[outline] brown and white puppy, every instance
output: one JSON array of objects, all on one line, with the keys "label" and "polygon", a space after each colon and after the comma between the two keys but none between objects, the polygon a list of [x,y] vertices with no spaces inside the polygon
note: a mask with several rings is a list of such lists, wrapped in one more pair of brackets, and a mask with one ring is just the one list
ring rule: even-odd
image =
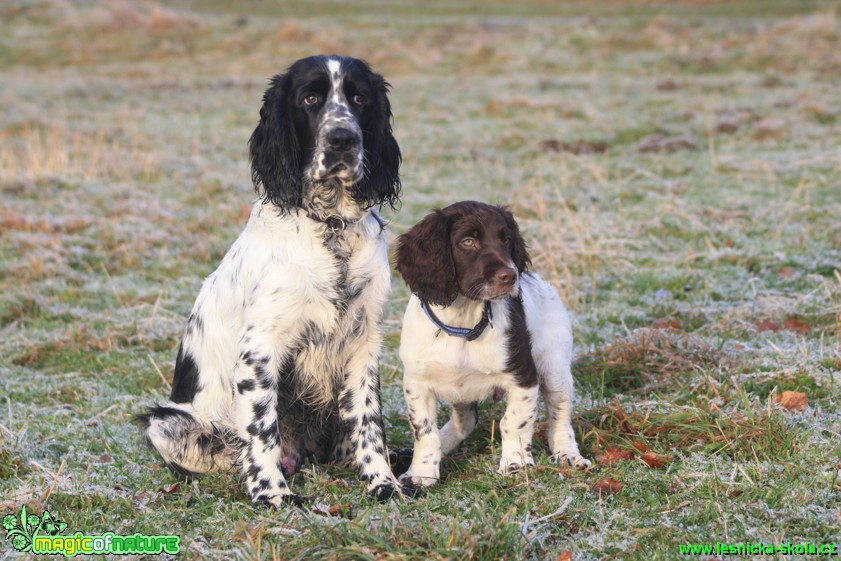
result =
[{"label": "brown and white puppy", "polygon": [[[533,463],[532,441],[537,415],[538,396],[542,394],[547,409],[548,439],[553,461],[584,469],[591,464],[580,454],[570,422],[574,391],[571,373],[572,335],[570,320],[557,292],[537,275],[528,271],[530,259],[514,218],[508,209],[468,200],[434,211],[398,239],[397,268],[413,293],[405,313],[399,354],[404,366],[404,392],[415,442],[413,463],[400,481],[417,486],[430,486],[439,482],[441,454],[452,452],[473,430],[478,422],[478,403],[500,389],[507,394],[507,408],[500,424],[502,443],[499,473],[511,473]],[[452,416],[440,431],[435,418],[438,398],[452,404]]]}]

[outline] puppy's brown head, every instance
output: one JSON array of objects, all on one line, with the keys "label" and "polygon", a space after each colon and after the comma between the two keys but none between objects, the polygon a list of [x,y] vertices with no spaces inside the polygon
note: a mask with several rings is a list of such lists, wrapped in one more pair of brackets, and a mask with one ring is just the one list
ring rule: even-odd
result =
[{"label": "puppy's brown head", "polygon": [[471,201],[464,201],[432,212],[398,239],[396,256],[397,268],[411,290],[423,302],[446,306],[452,303],[459,294],[474,300],[493,300],[516,296],[519,290],[519,275],[526,271],[531,262],[517,224],[508,208]]}]

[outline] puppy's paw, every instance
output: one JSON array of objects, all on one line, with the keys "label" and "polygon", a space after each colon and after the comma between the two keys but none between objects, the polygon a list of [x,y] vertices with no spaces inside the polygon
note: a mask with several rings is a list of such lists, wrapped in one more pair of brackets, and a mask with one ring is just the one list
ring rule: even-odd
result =
[{"label": "puppy's paw", "polygon": [[507,458],[503,457],[500,461],[498,472],[503,475],[513,475],[523,470],[525,466],[535,466],[534,460],[529,456],[524,463],[522,456],[517,455]]},{"label": "puppy's paw", "polygon": [[416,475],[410,470],[399,477],[399,482],[404,486],[414,488],[418,490],[422,490],[438,484],[439,480],[438,476],[434,474],[423,475],[419,474]]},{"label": "puppy's paw", "polygon": [[585,469],[591,466],[591,461],[583,457],[579,453],[575,452],[576,453],[561,453],[550,456],[550,461],[563,467],[572,467],[578,469]]}]

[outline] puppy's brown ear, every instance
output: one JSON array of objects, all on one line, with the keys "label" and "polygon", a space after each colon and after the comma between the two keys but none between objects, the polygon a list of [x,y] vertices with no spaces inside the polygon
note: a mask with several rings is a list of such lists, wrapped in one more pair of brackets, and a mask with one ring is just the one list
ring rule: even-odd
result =
[{"label": "puppy's brown ear", "polygon": [[512,233],[513,242],[512,245],[512,258],[517,268],[519,273],[526,272],[531,264],[531,259],[528,253],[527,247],[525,242],[519,231],[519,227],[510,210],[506,207],[499,206],[499,209]]},{"label": "puppy's brown ear", "polygon": [[404,234],[399,237],[396,252],[396,266],[412,292],[423,302],[438,305],[446,306],[452,303],[458,295],[458,286],[450,242],[451,220],[440,210],[435,210]]}]

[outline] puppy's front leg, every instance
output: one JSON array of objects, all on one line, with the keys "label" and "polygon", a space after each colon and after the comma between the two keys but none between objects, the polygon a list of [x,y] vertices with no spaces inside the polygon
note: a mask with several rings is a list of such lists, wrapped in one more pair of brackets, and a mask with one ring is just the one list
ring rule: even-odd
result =
[{"label": "puppy's front leg", "polygon": [[428,487],[438,483],[440,475],[440,464],[442,452],[436,418],[437,408],[437,398],[427,384],[413,384],[409,375],[404,375],[404,394],[407,405],[409,418],[414,437],[414,453],[411,468],[401,477],[401,481],[417,487]]},{"label": "puppy's front leg", "polygon": [[507,404],[506,411],[501,421],[500,426],[502,445],[502,452],[499,467],[499,472],[505,474],[517,471],[527,465],[534,465],[532,453],[532,439],[535,427],[539,387],[536,383],[534,386],[525,388],[518,386],[507,388]]},{"label": "puppy's front leg", "polygon": [[589,467],[592,463],[580,454],[572,424],[573,381],[568,360],[556,361],[556,367],[542,376],[542,395],[547,408],[548,428],[548,442],[552,453],[551,462],[566,465],[581,469]]}]

